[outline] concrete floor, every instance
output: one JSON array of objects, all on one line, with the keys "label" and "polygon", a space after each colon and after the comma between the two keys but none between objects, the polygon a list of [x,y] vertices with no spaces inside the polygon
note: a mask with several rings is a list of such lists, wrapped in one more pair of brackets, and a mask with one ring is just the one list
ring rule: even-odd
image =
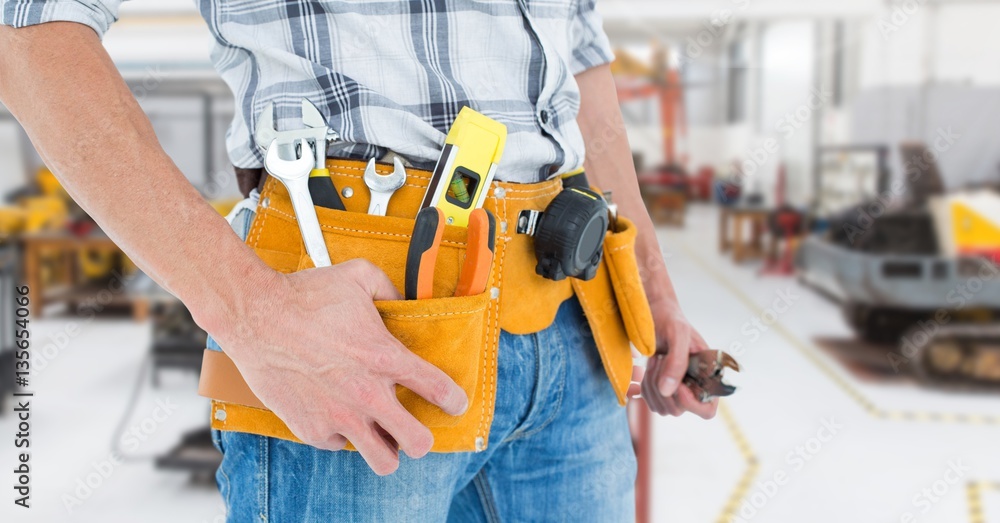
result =
[{"label": "concrete floor", "polygon": [[[659,231],[664,252],[687,315],[712,346],[723,348],[740,341],[745,347],[736,355],[745,370],[729,378],[740,386],[738,394],[725,402],[718,418],[710,423],[693,417],[655,420],[653,520],[677,522],[749,521],[772,522],[913,521],[942,523],[1000,521],[1000,438],[1000,403],[997,396],[925,390],[904,379],[874,380],[860,378],[812,341],[819,336],[850,337],[836,307],[787,278],[758,278],[753,264],[738,268],[717,254],[716,211],[709,207],[693,207],[685,229]],[[113,430],[123,411],[149,339],[148,326],[111,320],[80,323],[79,333],[33,379],[35,388],[32,451],[33,510],[13,510],[8,496],[0,506],[0,521],[119,521],[216,523],[223,520],[223,509],[214,488],[191,484],[183,475],[154,471],[149,457],[170,448],[184,431],[202,424],[207,416],[208,402],[194,395],[194,377],[170,373],[159,390],[145,386],[129,425],[139,426],[146,440],[138,443],[125,463],[110,463]],[[36,348],[66,332],[67,318],[33,321]],[[757,339],[744,325],[755,317],[778,319]],[[96,472],[106,474],[91,493],[79,486]],[[0,435],[15,432],[10,415],[0,418]],[[157,403],[170,406],[171,413],[155,421]],[[1,462],[5,471],[12,466],[9,446]],[[782,292],[792,306],[773,305]],[[964,468],[959,474],[947,473],[951,463]],[[979,519],[970,512],[970,504],[982,507]]]},{"label": "concrete floor", "polygon": [[[861,380],[812,342],[819,336],[848,337],[852,335],[835,306],[797,284],[793,278],[757,277],[758,265],[737,267],[717,254],[717,214],[714,208],[696,207],[690,210],[685,230],[660,230],[660,240],[686,313],[711,346],[723,349],[741,341],[744,350],[737,356],[745,370],[730,379],[742,387],[735,396],[725,401],[720,421],[708,423],[693,418],[663,419],[656,422],[655,491],[664,493],[655,497],[653,514],[658,522],[758,521],[773,522],[913,521],[928,522],[1000,521],[1000,492],[994,482],[1000,481],[1000,402],[998,396],[923,389],[906,380]],[[778,320],[757,338],[743,325],[755,317],[769,319]],[[970,518],[970,499],[981,501],[982,519]],[[790,308],[774,303],[782,293],[788,297]],[[947,472],[951,462],[962,469],[961,475]],[[822,428],[835,423],[841,427],[833,434]]]}]

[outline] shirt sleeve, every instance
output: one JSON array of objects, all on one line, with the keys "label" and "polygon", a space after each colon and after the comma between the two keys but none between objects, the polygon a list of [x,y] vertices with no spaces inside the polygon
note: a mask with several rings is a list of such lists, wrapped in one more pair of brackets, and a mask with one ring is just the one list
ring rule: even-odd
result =
[{"label": "shirt sleeve", "polygon": [[579,0],[579,5],[577,13],[570,25],[571,53],[570,67],[572,74],[576,75],[587,69],[612,62],[614,58],[614,54],[607,36],[603,28],[603,18],[595,9],[596,0]]},{"label": "shirt sleeve", "polygon": [[118,17],[118,10],[123,0],[0,0],[2,7],[0,11],[0,24],[20,28],[55,21],[65,21],[81,23],[90,27],[102,37]]}]

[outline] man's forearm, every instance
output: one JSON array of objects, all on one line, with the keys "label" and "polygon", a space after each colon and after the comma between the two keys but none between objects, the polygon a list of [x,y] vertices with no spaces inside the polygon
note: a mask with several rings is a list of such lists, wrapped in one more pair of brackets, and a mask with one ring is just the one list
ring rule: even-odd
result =
[{"label": "man's forearm", "polygon": [[224,219],[209,206],[162,150],[150,124],[93,31],[79,23],[57,22],[21,29],[0,26],[0,99],[21,123],[44,160],[70,194],[141,269],[186,303],[205,329],[221,328],[251,292],[248,286],[267,281],[269,271],[230,230]]},{"label": "man's forearm", "polygon": [[617,94],[609,66],[601,66],[587,70],[576,76],[581,95],[581,106],[577,120],[584,138],[587,154],[585,165],[588,179],[603,190],[610,190],[621,214],[633,221],[638,229],[636,252],[647,296],[650,302],[679,310],[676,296],[665,266],[653,225],[645,208],[640,194],[625,128],[617,101]]}]

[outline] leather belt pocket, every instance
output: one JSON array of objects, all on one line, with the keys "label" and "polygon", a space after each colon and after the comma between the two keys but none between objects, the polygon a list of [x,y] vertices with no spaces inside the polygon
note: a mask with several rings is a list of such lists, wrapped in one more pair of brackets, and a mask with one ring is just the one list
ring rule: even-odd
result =
[{"label": "leather belt pocket", "polygon": [[628,337],[643,356],[650,356],[655,352],[656,344],[653,319],[644,288],[635,250],[637,231],[633,222],[623,217],[618,217],[616,230],[606,236],[604,250],[604,259],[607,266],[615,296]]},{"label": "leather belt pocket", "polygon": [[[497,301],[487,292],[472,296],[453,297],[465,252],[466,228],[446,226],[437,261],[433,298],[421,300],[378,301],[375,305],[389,331],[412,352],[441,369],[463,388],[469,397],[470,407],[463,416],[451,416],[404,387],[397,385],[397,396],[404,407],[431,430],[436,439],[432,451],[445,452],[484,450],[493,413],[496,351],[499,335],[497,324]],[[414,220],[409,218],[379,216],[316,208],[333,264],[359,258],[366,259],[384,271],[397,289],[403,291],[406,256]],[[298,441],[281,420],[258,402],[226,355],[206,354],[200,393],[213,399],[213,428],[240,431]],[[281,273],[311,268],[313,264],[305,252],[285,189],[271,179],[265,187],[256,219],[246,241],[268,265]],[[332,332],[329,338],[336,339],[338,333]]]},{"label": "leather belt pocket", "polygon": [[626,392],[631,379],[632,363],[631,342],[642,355],[651,355],[655,349],[655,337],[652,316],[642,283],[635,252],[636,230],[634,224],[624,217],[619,217],[616,230],[608,233],[605,238],[604,257],[595,277],[588,281],[572,279],[573,288],[585,313],[606,371],[621,404],[626,404]]}]

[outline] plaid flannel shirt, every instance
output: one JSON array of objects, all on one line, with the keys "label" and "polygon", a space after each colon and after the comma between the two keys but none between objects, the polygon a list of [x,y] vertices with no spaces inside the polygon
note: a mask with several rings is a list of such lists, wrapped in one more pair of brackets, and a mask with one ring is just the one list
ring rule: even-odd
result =
[{"label": "plaid flannel shirt", "polygon": [[[262,166],[262,153],[253,143],[253,127],[261,110],[270,102],[275,102],[278,129],[300,126],[299,99],[311,99],[346,143],[331,146],[330,155],[360,158],[381,157],[389,149],[421,167],[431,167],[439,155],[447,129],[465,104],[507,125],[509,134],[505,153],[496,177],[506,181],[535,182],[582,166],[585,148],[576,120],[580,95],[573,75],[614,59],[593,0],[415,0],[405,1],[285,0],[197,0],[199,9],[216,41],[210,57],[235,96],[237,110],[227,134],[227,149],[234,166],[253,169]],[[85,23],[102,36],[116,19],[120,0],[2,0],[2,24],[19,27],[59,20]]]}]

